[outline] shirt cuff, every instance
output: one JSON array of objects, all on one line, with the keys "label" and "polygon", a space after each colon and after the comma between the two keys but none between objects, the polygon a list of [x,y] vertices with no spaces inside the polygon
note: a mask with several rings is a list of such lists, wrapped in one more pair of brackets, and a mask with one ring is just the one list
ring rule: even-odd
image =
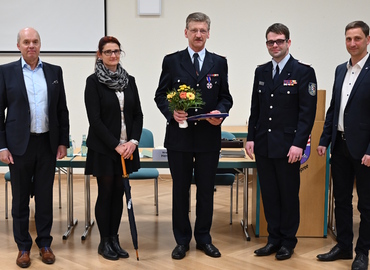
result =
[{"label": "shirt cuff", "polygon": [[139,142],[137,140],[133,139],[131,139],[130,142],[138,146]]}]

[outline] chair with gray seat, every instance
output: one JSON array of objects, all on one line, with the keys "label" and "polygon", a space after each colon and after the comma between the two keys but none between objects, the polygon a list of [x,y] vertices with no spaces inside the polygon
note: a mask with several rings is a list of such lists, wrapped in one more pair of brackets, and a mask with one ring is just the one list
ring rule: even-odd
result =
[{"label": "chair with gray seat", "polygon": [[[158,217],[158,181],[159,173],[157,169],[155,168],[141,168],[136,172],[132,172],[134,173],[129,174],[129,179],[132,180],[141,180],[154,179],[154,203],[156,207],[156,214]],[[139,148],[153,148],[154,146],[154,140],[153,135],[151,131],[145,128],[143,128],[139,143]]]}]

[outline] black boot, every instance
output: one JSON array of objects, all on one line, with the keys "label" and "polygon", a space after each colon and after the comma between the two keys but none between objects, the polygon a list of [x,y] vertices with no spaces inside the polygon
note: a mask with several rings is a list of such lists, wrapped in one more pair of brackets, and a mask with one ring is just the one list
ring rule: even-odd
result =
[{"label": "black boot", "polygon": [[118,257],[123,258],[128,258],[129,256],[128,252],[121,248],[119,241],[118,235],[114,236],[112,236],[110,237],[111,245],[114,251],[117,253]]},{"label": "black boot", "polygon": [[105,259],[112,260],[118,260],[119,258],[117,254],[113,249],[109,237],[102,237],[98,249],[98,253],[104,257]]}]

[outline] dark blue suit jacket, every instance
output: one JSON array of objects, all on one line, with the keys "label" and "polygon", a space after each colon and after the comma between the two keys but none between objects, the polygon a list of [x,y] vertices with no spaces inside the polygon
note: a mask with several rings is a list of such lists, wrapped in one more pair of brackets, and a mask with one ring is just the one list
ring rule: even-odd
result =
[{"label": "dark blue suit jacket", "polygon": [[[0,66],[0,149],[7,147],[11,154],[16,155],[23,155],[28,145],[30,134],[30,111],[28,98],[23,76],[21,64],[21,60],[20,60]],[[47,86],[48,98],[49,130],[51,151],[56,154],[59,145],[65,145],[67,148],[69,144],[69,122],[64,85],[61,67],[53,65],[43,62],[43,69],[45,76]],[[5,116],[5,109],[6,111],[6,119]]]},{"label": "dark blue suit jacket", "polygon": [[[361,71],[353,87],[344,112],[344,131],[349,152],[354,159],[361,159],[364,154],[370,155],[370,72],[370,56]],[[331,151],[334,150],[337,132],[340,106],[341,99],[342,87],[347,71],[347,62],[337,66],[335,73],[335,78],[330,106],[327,111],[323,132],[320,141],[319,145],[328,147],[332,142]]]},{"label": "dark blue suit jacket", "polygon": [[291,56],[279,76],[276,84],[274,85],[272,79],[272,70],[273,66],[271,61],[256,68],[252,96],[251,113],[248,124],[248,141],[254,141],[254,152],[259,155],[271,158],[283,158],[287,156],[289,150],[292,145],[305,149],[315,118],[317,98],[316,92],[317,88],[314,69],[307,65],[299,62]]},{"label": "dark blue suit jacket", "polygon": [[[180,128],[177,122],[173,119],[173,115],[168,107],[167,94],[170,90],[177,89],[180,85],[185,84],[195,89],[201,90],[202,98],[205,104],[201,109],[190,109],[187,116],[204,113],[208,113],[214,110],[218,110],[223,113],[228,113],[233,103],[232,98],[229,92],[227,60],[223,57],[207,51],[205,57],[199,76],[197,76],[187,49],[165,56],[162,66],[162,71],[158,87],[155,94],[155,101],[158,107],[167,120],[167,125],[164,146],[169,149],[180,151],[198,152],[219,151],[221,144],[221,127],[212,125],[208,121],[204,120],[193,122],[188,121],[189,126],[186,128]],[[211,80],[212,88],[207,88],[207,74]]]}]

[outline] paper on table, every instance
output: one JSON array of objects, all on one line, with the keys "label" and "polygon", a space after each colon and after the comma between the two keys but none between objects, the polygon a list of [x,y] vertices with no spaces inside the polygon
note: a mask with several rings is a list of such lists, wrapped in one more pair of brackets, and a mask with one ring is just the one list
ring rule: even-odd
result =
[{"label": "paper on table", "polygon": [[145,158],[152,158],[152,151],[145,149],[144,148],[141,152],[142,157]]},{"label": "paper on table", "polygon": [[190,121],[201,120],[209,118],[225,118],[229,116],[229,114],[227,113],[219,113],[217,114],[207,113],[205,114],[200,114],[188,117],[187,120]]}]

